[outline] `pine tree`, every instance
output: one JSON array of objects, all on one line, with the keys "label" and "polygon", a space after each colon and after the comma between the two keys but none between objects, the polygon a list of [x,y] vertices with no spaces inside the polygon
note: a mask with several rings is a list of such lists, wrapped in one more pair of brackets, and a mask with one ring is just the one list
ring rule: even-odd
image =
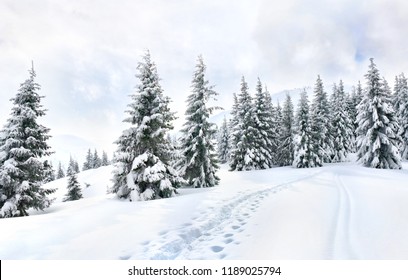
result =
[{"label": "pine tree", "polygon": [[291,97],[287,93],[283,107],[281,129],[279,145],[278,149],[278,156],[277,165],[283,166],[292,165],[294,157],[294,109]]},{"label": "pine tree", "polygon": [[276,107],[271,107],[271,109],[273,117],[273,124],[274,130],[273,128],[274,134],[274,140],[275,146],[274,144],[273,162],[274,164],[279,166],[279,162],[280,152],[279,147],[281,147],[282,143],[281,141],[283,136],[283,129],[282,125],[283,119],[283,113],[282,108],[279,101],[278,100]]},{"label": "pine tree", "polygon": [[306,91],[303,91],[299,102],[296,117],[296,132],[294,150],[294,157],[293,166],[297,168],[307,168],[319,166],[322,164],[318,160],[318,155],[314,153],[313,144],[313,135],[310,127],[310,123],[309,108],[308,99]]},{"label": "pine tree", "polygon": [[330,162],[333,152],[333,145],[332,136],[330,135],[331,129],[329,100],[328,102],[327,94],[324,90],[323,83],[319,75],[315,84],[314,93],[314,99],[312,104],[311,115],[311,128],[313,136],[313,153],[317,156],[316,161],[316,165],[321,166],[323,162]]},{"label": "pine tree", "polygon": [[131,127],[124,131],[116,142],[118,148],[114,158],[115,164],[113,183],[110,192],[114,193],[120,198],[125,198],[131,200],[147,200],[170,197],[176,193],[176,189],[183,181],[175,170],[169,165],[170,157],[170,146],[166,136],[168,131],[173,128],[171,123],[174,119],[174,113],[170,112],[169,105],[170,99],[164,96],[160,85],[156,67],[151,60],[149,52],[147,52],[138,66],[138,73],[136,76],[140,82],[137,87],[137,93],[132,95],[132,103],[130,103],[127,112],[130,116],[123,121],[130,123]]},{"label": "pine tree", "polygon": [[220,163],[226,163],[229,161],[230,145],[230,136],[227,121],[225,116],[224,115],[224,119],[219,131],[218,140],[218,157],[220,161]]},{"label": "pine tree", "polygon": [[72,158],[72,156],[70,156],[69,162],[67,170],[67,175],[70,174],[75,173],[79,173],[79,166],[77,161]]},{"label": "pine tree", "polygon": [[215,125],[209,122],[208,119],[214,108],[207,106],[207,102],[217,94],[209,84],[205,77],[205,73],[206,67],[201,56],[199,56],[192,82],[192,92],[188,97],[187,101],[186,120],[182,130],[183,135],[180,140],[183,157],[181,165],[181,173],[188,184],[196,188],[212,187],[218,184],[219,180],[215,173],[219,168],[215,144],[213,143],[216,133]]},{"label": "pine tree", "polygon": [[254,170],[257,166],[255,157],[254,144],[255,140],[254,117],[252,99],[248,91],[248,86],[243,76],[241,82],[241,91],[237,98],[236,116],[234,121],[235,125],[232,131],[232,144],[230,166],[230,171]]},{"label": "pine tree", "polygon": [[[237,143],[240,136],[236,135],[234,137],[234,131],[236,127],[237,127],[239,123],[238,108],[238,99],[236,93],[233,93],[233,104],[232,108],[231,113],[230,112],[231,117],[228,123],[229,139],[229,154],[228,161],[229,163],[232,158],[231,157],[232,150],[236,147],[237,147]],[[237,133],[238,134],[240,132],[236,131]]]},{"label": "pine tree", "polygon": [[93,168],[98,168],[102,166],[102,161],[98,154],[97,150],[95,148],[92,160],[92,164]]},{"label": "pine tree", "polygon": [[65,177],[65,174],[63,169],[62,166],[61,162],[59,162],[58,166],[57,175],[57,179],[60,179]]},{"label": "pine tree", "polygon": [[332,120],[332,130],[331,134],[333,137],[333,155],[332,162],[343,162],[347,160],[348,154],[352,151],[353,143],[353,124],[351,123],[347,108],[346,93],[345,95],[343,81],[342,83],[341,79],[338,87],[335,86],[333,90],[332,101]]},{"label": "pine tree", "polygon": [[38,123],[38,118],[45,115],[46,110],[43,109],[40,102],[43,97],[36,92],[41,88],[34,80],[36,76],[33,67],[29,72],[29,78],[21,85],[19,90],[15,97],[11,100],[13,104],[11,115],[3,129],[0,133],[0,218],[20,216],[27,216],[30,208],[42,210],[50,206],[52,200],[46,197],[56,191],[53,189],[46,189],[42,187],[47,171],[41,158],[51,154],[49,145],[47,144],[49,129],[43,126]]},{"label": "pine tree", "polygon": [[83,165],[82,171],[83,169],[83,171],[88,170],[94,168],[93,163],[93,157],[91,151],[91,149],[88,149],[85,161]]},{"label": "pine tree", "polygon": [[253,106],[254,106],[253,112],[254,122],[253,126],[255,138],[254,136],[254,165],[255,169],[265,169],[273,166],[274,152],[276,149],[276,132],[274,129],[274,122],[271,99],[269,93],[263,90],[261,80],[258,78],[255,97]]},{"label": "pine tree", "polygon": [[398,117],[399,117],[399,113],[401,108],[406,101],[405,97],[406,98],[404,90],[404,80],[406,83],[406,80],[403,73],[400,75],[395,77],[394,91],[394,95],[392,97],[392,102],[394,107],[394,111],[395,111]]},{"label": "pine tree", "polygon": [[72,173],[68,173],[69,178],[68,179],[68,183],[67,187],[68,191],[63,200],[63,202],[70,201],[78,200],[82,198],[83,198],[81,188],[77,178],[77,174],[75,172],[69,171]]},{"label": "pine tree", "polygon": [[170,150],[170,157],[169,164],[172,168],[176,169],[180,166],[177,165],[181,163],[179,162],[182,162],[183,155],[182,154],[181,145],[176,135],[171,136],[170,134],[167,134],[167,139],[169,144]]},{"label": "pine tree", "polygon": [[104,166],[108,166],[109,164],[109,162],[107,154],[105,151],[103,151],[101,165]]},{"label": "pine tree", "polygon": [[80,172],[79,165],[77,160],[74,160],[74,165],[73,165],[75,173],[79,173]]},{"label": "pine tree", "polygon": [[[407,79],[403,73],[398,77],[398,86],[394,94],[394,106],[399,110],[396,113],[400,128],[398,133],[401,138],[401,143],[400,147],[402,159],[407,160],[408,158],[408,86]],[[395,100],[398,100],[398,106],[396,106]]]},{"label": "pine tree", "polygon": [[43,164],[44,166],[44,179],[43,183],[46,183],[54,181],[56,179],[55,174],[55,170],[53,168],[52,162],[45,160]]},{"label": "pine tree", "polygon": [[358,151],[358,161],[367,167],[387,169],[401,169],[401,161],[397,145],[399,139],[397,132],[399,127],[394,114],[395,114],[391,103],[391,97],[388,92],[390,91],[388,85],[382,81],[373,59],[371,58],[368,72],[365,76],[367,80],[367,87],[362,100],[358,107],[358,114],[357,119],[358,123],[358,127],[357,131],[358,135],[357,141]]}]

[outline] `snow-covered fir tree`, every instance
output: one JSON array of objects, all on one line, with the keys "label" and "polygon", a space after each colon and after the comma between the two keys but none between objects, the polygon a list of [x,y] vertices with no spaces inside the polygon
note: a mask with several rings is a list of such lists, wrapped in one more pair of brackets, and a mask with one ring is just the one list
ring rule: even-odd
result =
[{"label": "snow-covered fir tree", "polygon": [[139,83],[136,88],[137,92],[131,96],[132,100],[127,111],[129,115],[124,121],[130,124],[130,128],[125,130],[116,142],[118,146],[114,159],[115,165],[113,183],[110,192],[114,193],[120,198],[128,199],[132,201],[137,200],[147,200],[171,197],[176,193],[176,188],[180,186],[183,180],[175,170],[169,165],[170,157],[170,144],[166,136],[169,130],[173,128],[171,123],[174,119],[174,113],[170,112],[169,105],[170,99],[164,96],[162,89],[159,83],[159,78],[155,64],[151,60],[150,53],[148,52],[143,56],[143,61],[138,64],[138,72],[137,76]]},{"label": "snow-covered fir tree", "polygon": [[254,130],[254,152],[253,156],[255,169],[264,169],[272,167],[273,165],[274,154],[276,150],[277,143],[275,127],[275,123],[271,99],[269,94],[266,90],[264,91],[260,80],[258,77],[256,88],[256,92],[254,100],[253,116],[254,120],[253,128]]},{"label": "snow-covered fir tree", "polygon": [[102,155],[101,166],[107,166],[109,165],[109,161],[107,153],[104,151],[103,151]]},{"label": "snow-covered fir tree", "polygon": [[56,178],[55,174],[55,170],[53,168],[52,162],[48,160],[45,160],[43,164],[44,166],[44,179],[43,183],[46,183],[54,181]]},{"label": "snow-covered fir tree", "polygon": [[[397,110],[396,113],[400,128],[398,133],[401,138],[401,143],[400,147],[401,155],[402,159],[407,160],[408,158],[408,86],[407,79],[403,73],[399,77],[397,82],[398,86],[395,88],[394,97],[394,105]],[[398,103],[398,105],[395,104]]]},{"label": "snow-covered fir tree", "polygon": [[66,174],[69,175],[67,174],[75,173],[79,173],[79,166],[77,161],[70,156],[69,162]]},{"label": "snow-covered fir tree", "polygon": [[46,175],[44,165],[42,158],[51,154],[50,147],[47,143],[49,136],[49,129],[38,123],[38,118],[45,115],[45,111],[40,102],[43,97],[38,94],[40,87],[35,81],[36,74],[33,67],[29,72],[29,77],[20,87],[16,96],[12,99],[13,105],[11,114],[0,134],[0,218],[20,216],[27,216],[30,208],[42,210],[50,206],[52,200],[48,198],[48,195],[54,192],[54,189],[47,189],[42,187]]},{"label": "snow-covered fir tree", "polygon": [[169,133],[167,136],[168,143],[169,141],[170,156],[169,165],[173,168],[177,170],[178,164],[180,164],[180,162],[182,162],[183,155],[182,154],[181,145],[179,140],[177,136],[175,135],[171,136]]},{"label": "snow-covered fir tree", "polygon": [[91,152],[91,151],[90,147],[87,152],[86,158],[84,163],[83,166],[82,170],[84,171],[87,170],[94,168],[93,165],[93,156]]},{"label": "snow-covered fir tree", "polygon": [[294,157],[293,166],[297,168],[309,168],[319,166],[321,166],[321,162],[317,154],[314,153],[313,144],[313,135],[310,126],[310,113],[307,92],[303,91],[300,98],[296,115],[296,132],[294,144]]},{"label": "snow-covered fir tree", "polygon": [[280,125],[280,129],[278,129],[282,132],[278,135],[280,136],[279,142],[279,146],[277,150],[278,152],[278,156],[277,165],[283,166],[292,165],[293,162],[294,152],[294,109],[292,100],[289,94],[287,93],[285,101],[283,105],[282,116],[282,121]]},{"label": "snow-covered fir tree", "polygon": [[248,86],[243,76],[241,82],[241,91],[237,97],[236,108],[233,124],[234,122],[234,127],[232,129],[232,145],[230,157],[230,170],[233,171],[252,170],[257,168],[255,156],[254,145],[256,135],[256,131],[254,127],[254,117],[252,99],[248,91]]},{"label": "snow-covered fir tree", "polygon": [[229,136],[230,152],[231,154],[231,149],[236,146],[236,143],[234,141],[238,139],[235,137],[233,137],[233,133],[234,129],[238,124],[239,123],[238,108],[238,98],[236,94],[237,93],[233,93],[233,103],[232,108],[230,113],[231,117],[228,123]]},{"label": "snow-covered fir tree", "polygon": [[325,92],[321,78],[318,76],[315,86],[314,91],[314,97],[311,108],[311,129],[313,136],[313,152],[316,156],[317,154],[316,163],[317,166],[322,166],[323,162],[330,162],[332,157],[333,151],[333,140],[331,134],[330,108],[329,101],[327,97],[327,93]]},{"label": "snow-covered fir tree", "polygon": [[57,174],[56,178],[59,179],[63,178],[65,177],[65,173],[62,166],[61,162],[59,162],[58,167]]},{"label": "snow-covered fir tree", "polygon": [[63,200],[63,202],[70,201],[78,200],[82,198],[84,198],[83,197],[80,185],[77,178],[77,173],[72,171],[73,170],[69,170],[69,173],[67,173],[68,178],[68,182],[67,189],[68,191]]},{"label": "snow-covered fir tree", "polygon": [[229,161],[230,145],[230,137],[228,125],[227,121],[225,116],[224,115],[224,119],[219,131],[218,138],[218,156],[220,163],[226,163]]},{"label": "snow-covered fir tree", "polygon": [[392,97],[392,104],[393,102],[394,109],[398,117],[399,117],[399,113],[401,108],[406,101],[405,90],[404,82],[406,82],[406,79],[403,73],[395,77],[394,92],[393,96]]},{"label": "snow-covered fir tree", "polygon": [[281,143],[283,132],[282,126],[283,118],[283,113],[282,108],[279,101],[278,100],[276,107],[271,106],[273,107],[271,109],[273,118],[273,122],[274,140],[275,145],[273,156],[273,162],[275,165],[279,165],[279,156],[280,156],[279,152],[279,147],[280,147],[282,143]]},{"label": "snow-covered fir tree", "polygon": [[358,126],[357,133],[358,161],[367,167],[387,169],[401,169],[401,159],[398,148],[398,144],[399,138],[397,134],[399,128],[391,101],[391,97],[388,92],[387,86],[381,79],[373,59],[371,58],[368,72],[365,76],[367,81],[367,84],[363,98],[358,107],[358,117],[357,115]]},{"label": "snow-covered fir tree", "polygon": [[340,80],[339,87],[335,86],[333,90],[332,100],[331,109],[332,107],[331,130],[332,128],[331,134],[333,138],[333,147],[332,162],[343,162],[347,160],[347,156],[353,149],[353,130],[354,128],[351,122],[349,114],[347,109],[348,103],[347,105],[346,95],[344,91],[344,86],[342,80]]},{"label": "snow-covered fir tree", "polygon": [[361,101],[363,97],[363,91],[362,86],[360,81],[358,81],[358,83],[356,87],[354,87],[350,98],[351,100],[351,104],[353,104],[354,105],[349,107],[351,107],[351,110],[349,110],[350,114],[351,121],[354,127],[354,135],[356,138],[356,132],[355,132],[358,126],[357,121],[357,116],[358,112],[357,111],[357,107]]},{"label": "snow-covered fir tree", "polygon": [[208,101],[214,98],[217,94],[209,84],[205,77],[206,67],[201,56],[199,56],[193,76],[192,85],[192,93],[187,97],[186,121],[182,130],[183,135],[180,140],[183,158],[180,164],[180,170],[181,174],[188,184],[196,188],[212,187],[218,184],[219,179],[215,172],[219,169],[216,148],[214,141],[217,131],[214,124],[209,122],[209,116],[215,108],[207,106]]},{"label": "snow-covered fir tree", "polygon": [[92,165],[93,167],[91,168],[98,168],[102,166],[102,161],[98,154],[97,150],[95,148],[94,153],[92,159]]}]

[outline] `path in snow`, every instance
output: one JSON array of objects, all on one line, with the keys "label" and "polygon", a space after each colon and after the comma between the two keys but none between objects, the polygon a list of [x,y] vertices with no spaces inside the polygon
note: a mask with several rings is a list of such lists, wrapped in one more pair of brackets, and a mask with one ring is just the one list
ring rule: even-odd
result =
[{"label": "path in snow", "polygon": [[270,187],[254,188],[256,190],[248,190],[240,191],[231,199],[226,199],[219,201],[213,206],[207,207],[201,210],[198,215],[192,218],[191,222],[185,223],[179,227],[171,230],[165,230],[159,233],[160,238],[144,242],[144,251],[142,256],[133,256],[137,258],[150,259],[202,259],[203,257],[207,259],[222,259],[228,257],[228,248],[239,246],[243,236],[246,225],[253,215],[257,214],[259,208],[268,196],[272,195],[291,187],[293,183],[305,180],[315,176],[321,172],[317,172],[313,174],[301,177],[285,183]]},{"label": "path in snow", "polygon": [[330,257],[332,259],[358,259],[351,241],[352,228],[351,227],[352,213],[351,200],[350,193],[347,186],[343,182],[339,174],[333,174],[334,178],[334,184],[337,190],[337,206],[336,215],[334,221],[333,247],[332,254]]},{"label": "path in snow", "polygon": [[363,223],[360,217],[355,217],[355,209],[366,209],[370,207],[365,201],[356,199],[354,192],[357,187],[348,185],[343,182],[343,177],[347,178],[348,167],[335,167],[336,171],[327,168],[323,168],[313,174],[296,178],[284,183],[273,186],[256,187],[239,191],[234,196],[216,200],[218,193],[208,199],[214,203],[201,205],[190,221],[174,228],[167,229],[160,232],[158,238],[151,239],[143,243],[144,248],[142,254],[132,256],[132,258],[154,259],[223,259],[256,258],[321,259],[358,259],[363,258],[360,252],[361,235],[356,225]]}]

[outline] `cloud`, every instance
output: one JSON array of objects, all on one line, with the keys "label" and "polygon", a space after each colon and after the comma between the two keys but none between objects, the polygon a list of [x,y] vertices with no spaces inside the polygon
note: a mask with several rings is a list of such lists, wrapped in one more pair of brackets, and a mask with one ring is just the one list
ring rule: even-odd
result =
[{"label": "cloud", "polygon": [[290,0],[282,3],[277,7],[269,1],[262,1],[257,25],[254,35],[254,40],[258,43],[260,54],[266,62],[264,67],[271,73],[273,80],[287,87],[296,82],[298,86],[311,83],[319,73],[327,80],[333,82],[341,78],[350,83],[355,83],[357,79],[362,79],[367,67],[369,57],[375,57],[380,68],[386,73],[394,75],[408,67],[407,63],[401,63],[401,54],[406,53],[408,45],[408,40],[402,35],[408,23],[408,11],[406,2],[400,1],[322,1],[314,0],[310,1]]},{"label": "cloud", "polygon": [[0,4],[0,126],[7,119],[11,106],[8,100],[14,96],[20,85],[28,76],[27,71],[34,59],[38,83],[42,86],[41,94],[45,95],[44,106],[49,110],[44,120],[53,135],[68,134],[83,138],[92,143],[99,143],[108,150],[126,125],[121,122],[137,81],[135,77],[137,64],[146,49],[150,49],[153,59],[156,63],[164,92],[172,98],[172,107],[178,114],[177,129],[184,123],[185,100],[190,92],[191,81],[198,54],[202,54],[207,67],[207,77],[219,93],[218,104],[230,109],[232,93],[239,91],[241,75],[245,75],[250,87],[254,92],[257,76],[261,78],[271,92],[313,85],[319,73],[322,77],[327,89],[341,78],[351,85],[365,76],[369,57],[374,57],[381,73],[393,82],[393,76],[408,68],[408,62],[405,58],[408,51],[408,44],[405,30],[408,25],[407,4],[403,1],[350,1],[287,0],[278,2],[264,0],[246,1],[158,0],[146,1],[142,0],[100,1],[93,0],[57,1],[3,0]]}]

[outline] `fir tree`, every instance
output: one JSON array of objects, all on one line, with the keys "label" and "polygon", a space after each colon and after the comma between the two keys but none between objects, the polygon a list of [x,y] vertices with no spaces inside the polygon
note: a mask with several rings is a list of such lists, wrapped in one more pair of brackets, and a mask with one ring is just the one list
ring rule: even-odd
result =
[{"label": "fir tree", "polygon": [[399,138],[397,134],[398,128],[393,109],[388,91],[390,91],[387,84],[382,81],[373,59],[371,58],[368,72],[365,76],[367,80],[367,87],[362,100],[358,107],[358,114],[357,119],[358,123],[358,127],[357,131],[358,135],[357,141],[358,151],[358,161],[367,167],[387,169],[401,169],[400,155],[397,147]]},{"label": "fir tree", "polygon": [[108,156],[106,152],[104,150],[102,154],[102,158],[101,165],[104,166],[108,166],[109,164]]},{"label": "fir tree", "polygon": [[181,147],[183,156],[181,166],[181,173],[188,184],[196,188],[212,187],[218,184],[219,180],[215,173],[219,168],[215,145],[213,141],[215,137],[216,133],[215,125],[208,121],[210,115],[215,108],[207,107],[207,102],[217,94],[209,84],[205,77],[205,73],[206,67],[201,56],[199,56],[192,82],[192,91],[187,100],[186,121],[182,130],[183,135],[181,138]]},{"label": "fir tree", "polygon": [[118,148],[114,158],[115,164],[113,183],[110,192],[114,193],[120,198],[125,198],[131,200],[147,200],[170,197],[176,193],[176,189],[183,181],[175,170],[169,165],[170,159],[170,145],[166,137],[167,133],[172,127],[172,122],[174,119],[174,113],[170,112],[169,105],[170,99],[164,96],[160,85],[156,67],[151,59],[148,51],[138,66],[138,73],[136,76],[140,82],[137,87],[137,93],[132,95],[132,103],[130,103],[127,112],[130,116],[123,121],[130,123],[131,127],[124,131],[116,142]]},{"label": "fir tree", "polygon": [[294,153],[294,109],[291,97],[287,94],[283,107],[282,116],[281,130],[278,151],[278,156],[277,165],[283,166],[292,165],[293,161]]},{"label": "fir tree", "polygon": [[52,162],[45,160],[43,164],[44,166],[44,178],[45,176],[43,183],[46,183],[54,181],[56,178],[55,174],[55,170],[53,168]]},{"label": "fir tree", "polygon": [[230,171],[254,170],[257,166],[255,156],[254,145],[256,134],[254,127],[254,119],[252,99],[248,91],[248,86],[243,76],[241,82],[241,91],[237,98],[237,106],[235,114],[236,114],[234,122],[235,124],[232,131],[232,144],[230,166]]},{"label": "fir tree", "polygon": [[98,168],[102,166],[102,161],[98,154],[97,150],[95,148],[92,160],[92,164],[93,168]]},{"label": "fir tree", "polygon": [[396,113],[400,127],[398,135],[401,137],[401,147],[400,147],[402,159],[407,160],[408,158],[408,86],[407,79],[403,73],[398,77],[398,86],[394,94],[394,102],[398,99],[398,106],[394,105],[398,110]]},{"label": "fir tree", "polygon": [[278,102],[275,109],[275,107],[271,107],[272,114],[273,116],[274,136],[274,143],[275,143],[274,147],[273,159],[273,163],[276,165],[280,165],[279,162],[280,153],[279,146],[280,148],[282,144],[281,142],[283,135],[283,129],[282,125],[283,119],[283,113],[282,108],[279,101]]},{"label": "fir tree", "polygon": [[69,171],[72,173],[68,173],[69,178],[68,179],[68,183],[67,187],[68,191],[63,200],[63,202],[70,201],[78,200],[82,198],[83,198],[81,188],[77,178],[77,174],[75,172]]},{"label": "fir tree", "polygon": [[170,136],[170,134],[168,134],[167,137],[170,149],[170,158],[169,163],[171,167],[177,169],[181,161],[182,163],[183,154],[182,156],[181,146],[177,136]]},{"label": "fir tree", "polygon": [[60,179],[65,177],[65,173],[62,167],[62,165],[60,161],[58,165],[57,175],[57,179]]},{"label": "fir tree", "polygon": [[225,116],[219,132],[218,139],[218,157],[221,163],[226,163],[229,161],[230,145],[230,138],[228,126],[227,121]]},{"label": "fir tree", "polygon": [[79,173],[80,172],[79,165],[77,160],[74,160],[74,165],[73,165],[75,173]]},{"label": "fir tree", "polygon": [[41,88],[34,80],[36,76],[33,67],[29,72],[29,78],[22,84],[16,96],[12,99],[13,105],[11,115],[3,129],[0,133],[0,217],[27,216],[30,208],[42,210],[50,206],[52,201],[47,196],[56,190],[50,189],[46,189],[42,187],[47,171],[41,158],[51,154],[47,141],[51,137],[48,135],[49,129],[43,126],[38,123],[38,118],[45,115],[45,111],[40,103],[42,97],[36,92]]},{"label": "fir tree", "polygon": [[306,91],[303,91],[299,102],[296,117],[296,130],[297,128],[295,139],[294,153],[294,157],[293,166],[297,168],[308,168],[313,167],[320,166],[320,162],[316,160],[318,156],[314,153],[313,144],[313,135],[311,131],[310,126],[309,108],[308,99]]},{"label": "fir tree", "polygon": [[273,166],[274,150],[275,152],[277,143],[276,139],[275,122],[274,123],[272,104],[270,96],[268,92],[263,90],[261,80],[258,78],[255,97],[253,106],[254,106],[253,114],[254,120],[253,128],[255,137],[254,138],[254,165],[255,169],[265,169]]},{"label": "fir tree", "polygon": [[313,137],[313,153],[317,156],[315,164],[321,167],[323,162],[330,162],[333,152],[333,144],[332,137],[330,134],[331,130],[330,113],[329,100],[328,102],[327,94],[324,90],[323,83],[319,75],[315,84],[314,93],[314,99],[312,104],[311,115],[311,126]]},{"label": "fir tree", "polygon": [[69,162],[67,170],[67,175],[70,174],[75,173],[79,173],[79,166],[77,161],[72,158],[72,156],[70,156]]},{"label": "fir tree", "polygon": [[399,113],[401,108],[406,101],[405,91],[405,87],[404,83],[406,83],[406,78],[405,78],[403,73],[400,75],[395,77],[394,91],[394,95],[392,97],[392,102],[394,107],[394,111],[395,111],[398,117],[399,117]]},{"label": "fir tree", "polygon": [[236,127],[237,127],[239,123],[238,108],[238,99],[236,93],[233,93],[233,104],[232,108],[231,113],[230,112],[231,117],[228,123],[229,137],[229,154],[228,163],[231,159],[231,155],[233,149],[237,146],[238,136],[236,138],[234,135],[234,131]]},{"label": "fir tree", "polygon": [[339,87],[334,87],[332,98],[332,120],[332,130],[331,134],[333,138],[333,155],[332,162],[342,162],[346,161],[348,153],[352,152],[353,142],[353,126],[350,121],[350,117],[348,113],[347,107],[347,103],[345,98],[344,87],[343,83],[340,79]]},{"label": "fir tree", "polygon": [[94,168],[93,163],[93,157],[91,151],[91,149],[88,149],[85,161],[83,165],[82,171],[83,169],[83,171],[88,170]]}]

